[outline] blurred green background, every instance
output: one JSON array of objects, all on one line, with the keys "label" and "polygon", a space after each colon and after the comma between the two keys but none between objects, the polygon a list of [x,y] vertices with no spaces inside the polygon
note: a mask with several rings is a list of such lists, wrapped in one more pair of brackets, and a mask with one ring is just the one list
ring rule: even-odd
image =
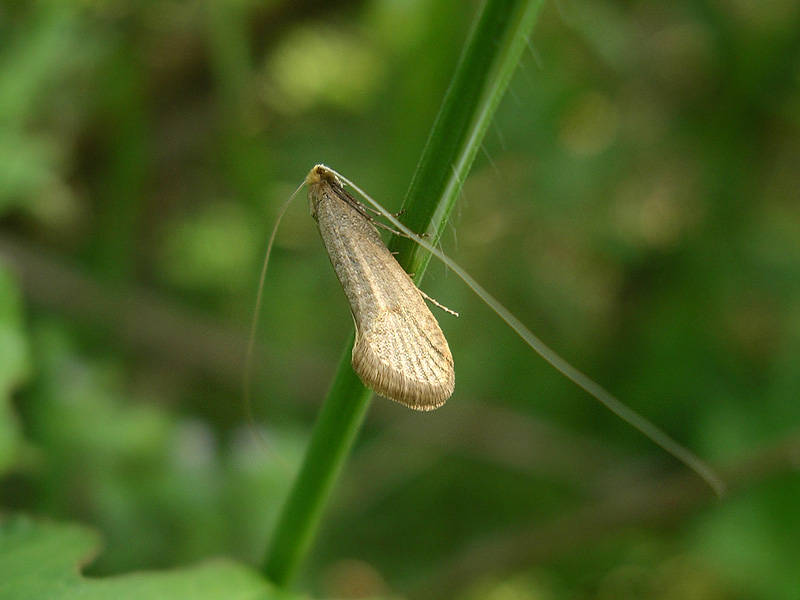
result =
[{"label": "blurred green background", "polygon": [[[800,362],[800,4],[793,1],[706,0],[693,2],[563,0],[547,3],[466,186],[442,248],[567,359],[730,477],[731,495],[715,500],[692,474],[539,360],[446,269],[433,264],[422,287],[462,317],[436,312],[457,362],[457,390],[445,408],[421,415],[377,398],[298,585],[318,596],[489,599],[797,599],[800,553],[800,481],[797,476]],[[18,511],[97,526],[106,546],[87,572],[96,576],[188,564],[221,553],[257,565],[351,327],[351,316],[302,197],[288,213],[277,239],[260,319],[252,422],[243,403],[241,386],[246,340],[266,238],[280,206],[318,161],[339,170],[393,210],[402,200],[479,4],[454,0],[158,2],[6,2],[0,4],[0,496],[4,514]]]}]

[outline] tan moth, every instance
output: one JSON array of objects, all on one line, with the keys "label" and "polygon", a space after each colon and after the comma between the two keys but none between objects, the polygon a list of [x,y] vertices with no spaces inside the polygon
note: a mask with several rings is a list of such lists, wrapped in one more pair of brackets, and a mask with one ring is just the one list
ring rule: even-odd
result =
[{"label": "tan moth", "polygon": [[322,165],[316,165],[306,177],[311,213],[316,222],[333,267],[348,299],[355,326],[355,341],[352,352],[352,367],[363,383],[380,395],[419,410],[432,410],[442,405],[452,395],[455,381],[453,359],[445,337],[426,304],[422,294],[385,245],[362,204],[346,191],[341,181],[333,171]]}]

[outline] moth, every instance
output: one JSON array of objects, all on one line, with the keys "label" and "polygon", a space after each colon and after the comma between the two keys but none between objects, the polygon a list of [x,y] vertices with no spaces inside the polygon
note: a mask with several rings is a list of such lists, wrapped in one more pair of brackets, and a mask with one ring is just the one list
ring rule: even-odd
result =
[{"label": "moth", "polygon": [[413,409],[426,411],[440,407],[453,393],[455,382],[453,358],[442,330],[425,302],[425,298],[385,245],[364,205],[345,190],[342,182],[333,171],[322,165],[316,165],[306,177],[311,214],[316,222],[328,255],[349,303],[355,326],[355,341],[352,351],[352,367],[363,383],[380,395],[401,403]]}]

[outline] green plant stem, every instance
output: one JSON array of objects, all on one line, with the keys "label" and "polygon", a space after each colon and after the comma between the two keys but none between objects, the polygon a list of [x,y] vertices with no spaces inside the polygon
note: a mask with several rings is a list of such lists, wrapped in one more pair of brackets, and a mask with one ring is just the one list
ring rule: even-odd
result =
[{"label": "green plant stem", "polygon": [[[429,137],[404,202],[404,222],[413,232],[428,232],[434,245],[441,236],[498,105],[517,66],[542,5],[542,0],[488,0],[474,26]],[[398,253],[398,260],[408,273],[415,273],[415,281],[420,281],[431,255],[406,237],[394,236],[390,242],[390,249]]]},{"label": "green plant stem", "polygon": [[372,391],[365,388],[350,366],[350,351],[353,341],[352,335],[345,353],[316,423],[300,473],[288,498],[282,514],[274,533],[265,568],[266,576],[277,585],[284,586],[288,584],[308,549],[335,481],[353,444],[372,397]]},{"label": "green plant stem", "polygon": [[[440,237],[492,117],[514,71],[541,6],[541,0],[487,0],[469,37],[434,125],[404,203],[404,223],[414,231],[430,233],[435,243]],[[270,545],[264,570],[267,577],[279,586],[287,586],[307,552],[332,489],[353,444],[373,393],[361,384],[350,365],[351,338],[316,425],[298,477],[283,509]],[[394,236],[390,242],[390,249],[397,251],[399,263],[419,281],[430,258],[428,253],[413,245],[409,239]]]}]

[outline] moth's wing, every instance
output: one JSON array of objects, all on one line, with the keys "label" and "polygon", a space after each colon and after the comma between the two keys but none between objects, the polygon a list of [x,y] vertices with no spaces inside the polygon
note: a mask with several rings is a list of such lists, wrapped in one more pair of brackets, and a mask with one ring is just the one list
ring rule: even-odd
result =
[{"label": "moth's wing", "polygon": [[365,384],[380,395],[402,403],[416,410],[432,410],[442,405],[452,394],[454,387],[454,371],[452,355],[440,328],[415,286],[410,294],[406,293],[404,300],[377,312],[372,319],[357,324],[352,359],[353,368]]}]

